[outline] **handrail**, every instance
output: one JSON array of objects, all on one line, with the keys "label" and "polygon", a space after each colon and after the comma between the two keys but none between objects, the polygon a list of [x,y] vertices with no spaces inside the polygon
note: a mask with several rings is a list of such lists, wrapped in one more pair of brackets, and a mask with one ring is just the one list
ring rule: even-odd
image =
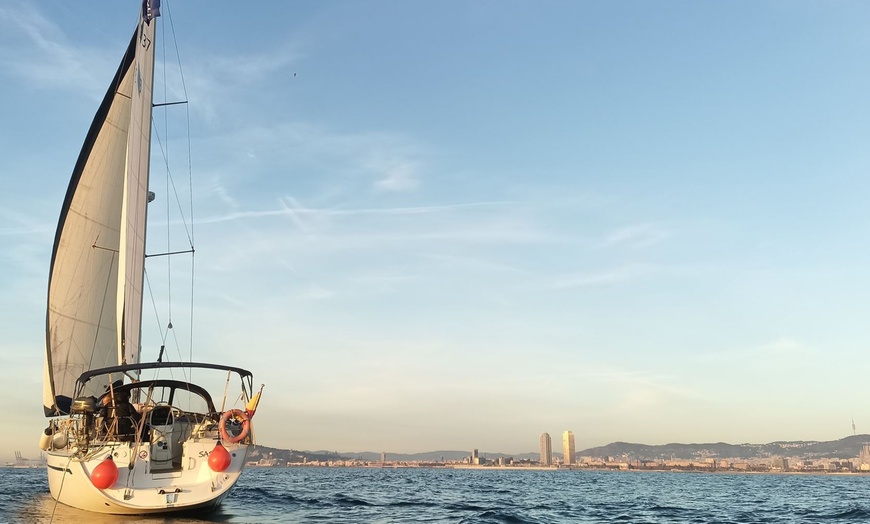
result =
[{"label": "handrail", "polygon": [[89,370],[81,374],[77,380],[77,385],[82,386],[95,376],[116,373],[124,373],[128,371],[152,369],[175,368],[195,368],[214,369],[235,372],[243,379],[247,378],[252,379],[253,375],[250,371],[237,367],[208,363],[186,362],[149,362],[145,363],[132,364],[113,366]]}]

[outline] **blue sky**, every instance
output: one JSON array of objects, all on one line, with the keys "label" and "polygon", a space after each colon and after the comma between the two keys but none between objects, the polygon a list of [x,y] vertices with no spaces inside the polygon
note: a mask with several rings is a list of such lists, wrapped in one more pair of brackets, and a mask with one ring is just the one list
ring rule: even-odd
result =
[{"label": "blue sky", "polygon": [[[475,448],[512,453],[535,451],[540,433],[574,430],[578,450],[619,440],[645,443],[837,439],[857,431],[870,433],[870,395],[862,371],[870,367],[870,219],[868,67],[870,6],[862,2],[785,2],[374,1],[201,3],[163,1],[171,15],[189,99],[197,256],[194,358],[247,366],[267,388],[256,422],[259,443],[285,448],[400,452]],[[1,438],[2,448],[34,455],[39,435],[46,281],[55,222],[79,147],[136,22],[136,3],[46,4],[12,1],[0,5],[0,152],[0,305],[4,309],[0,407],[24,428]],[[169,87],[155,86],[159,101],[181,99],[173,50],[165,58]],[[143,360],[154,360],[159,342],[145,332]],[[186,157],[186,145],[171,145],[170,161]],[[186,179],[186,158],[176,170]]]}]

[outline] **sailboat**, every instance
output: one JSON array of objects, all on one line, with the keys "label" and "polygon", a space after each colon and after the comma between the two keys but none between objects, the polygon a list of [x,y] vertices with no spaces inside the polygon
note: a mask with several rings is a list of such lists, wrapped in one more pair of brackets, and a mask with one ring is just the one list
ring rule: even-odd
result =
[{"label": "sailboat", "polygon": [[45,452],[50,494],[57,502],[88,511],[115,514],[146,514],[212,510],[223,501],[242,473],[253,438],[251,421],[263,389],[255,393],[252,373],[239,367],[191,361],[163,362],[163,349],[155,362],[140,361],[147,208],[154,195],[148,190],[152,125],[155,28],[159,14],[159,0],[143,0],[135,31],[90,127],[69,183],[56,231],[49,274],[43,404],[48,426],[40,437],[40,446]]}]

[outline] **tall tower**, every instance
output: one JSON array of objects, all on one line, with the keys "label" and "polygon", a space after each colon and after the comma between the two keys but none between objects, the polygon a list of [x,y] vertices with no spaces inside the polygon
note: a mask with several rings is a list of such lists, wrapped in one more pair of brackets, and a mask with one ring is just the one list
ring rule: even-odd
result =
[{"label": "tall tower", "polygon": [[551,438],[549,434],[545,432],[541,434],[540,439],[540,463],[543,465],[548,466],[552,465],[552,445]]},{"label": "tall tower", "polygon": [[575,448],[574,435],[572,431],[565,431],[563,434],[563,464],[568,465],[575,464]]}]

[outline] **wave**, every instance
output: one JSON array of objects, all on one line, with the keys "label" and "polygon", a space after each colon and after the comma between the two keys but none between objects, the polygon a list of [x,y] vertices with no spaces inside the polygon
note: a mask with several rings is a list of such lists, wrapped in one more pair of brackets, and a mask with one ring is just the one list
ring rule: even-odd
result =
[{"label": "wave", "polygon": [[477,515],[464,518],[460,520],[460,524],[538,524],[539,521],[519,515],[513,512],[501,510],[487,510]]},{"label": "wave", "polygon": [[[397,470],[383,471],[315,468],[261,469],[245,475],[217,512],[190,520],[169,519],[162,522],[175,524],[229,522],[245,523],[326,522],[357,524],[372,522],[413,522],[479,524],[641,523],[668,522],[735,524],[805,524],[870,522],[870,501],[866,495],[869,476],[839,477],[828,476],[792,478],[765,476],[732,477],[673,474],[565,473],[557,476],[543,475],[503,474],[494,479],[475,472],[428,470]],[[70,522],[108,521],[92,515],[77,521],[68,507],[58,506],[48,495],[44,471],[7,470],[0,477],[0,523],[29,524],[35,522]]]},{"label": "wave", "polygon": [[833,513],[827,515],[823,514],[816,516],[817,518],[827,520],[855,522],[862,521],[867,521],[870,517],[870,512],[866,509],[857,506],[845,511]]}]

